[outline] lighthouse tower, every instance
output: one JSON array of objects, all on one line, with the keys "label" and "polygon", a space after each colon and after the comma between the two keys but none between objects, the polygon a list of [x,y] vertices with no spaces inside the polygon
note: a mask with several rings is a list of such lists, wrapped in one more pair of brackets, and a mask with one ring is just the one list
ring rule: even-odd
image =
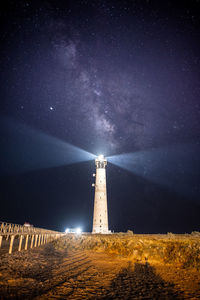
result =
[{"label": "lighthouse tower", "polygon": [[93,176],[96,176],[96,180],[95,184],[92,185],[95,186],[94,209],[93,220],[93,226],[92,233],[98,233],[107,234],[111,232],[108,229],[108,221],[107,200],[106,179],[106,168],[107,162],[106,157],[105,159],[103,155],[99,155],[95,161],[96,167],[96,174],[93,174]]}]

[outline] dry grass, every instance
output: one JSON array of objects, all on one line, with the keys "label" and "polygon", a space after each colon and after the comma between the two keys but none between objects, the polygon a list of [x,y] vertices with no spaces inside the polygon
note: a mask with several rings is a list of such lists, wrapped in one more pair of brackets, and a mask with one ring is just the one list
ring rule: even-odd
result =
[{"label": "dry grass", "polygon": [[160,235],[146,235],[132,234],[134,235],[118,233],[120,234],[104,235],[95,235],[87,234],[79,235],[69,234],[59,240],[54,242],[55,247],[60,250],[66,248],[70,250],[91,250],[99,252],[104,252],[130,258],[131,259],[137,262],[143,262],[147,261],[150,263],[155,263],[157,262],[167,264],[175,264],[183,268],[191,268],[200,269],[200,239],[199,235],[192,234],[178,235],[174,234]]}]

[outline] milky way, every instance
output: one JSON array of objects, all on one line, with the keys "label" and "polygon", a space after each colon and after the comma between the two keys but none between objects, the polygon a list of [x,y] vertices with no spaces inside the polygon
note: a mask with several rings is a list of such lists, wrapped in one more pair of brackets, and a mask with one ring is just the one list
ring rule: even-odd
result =
[{"label": "milky way", "polygon": [[[154,9],[149,3],[133,6],[124,2],[124,5],[101,2],[95,5],[78,2],[63,11],[61,6],[56,7],[50,2],[33,8],[31,3],[22,1],[18,9],[23,9],[22,20],[17,22],[16,32],[17,40],[17,51],[10,53],[16,39],[7,32],[9,42],[6,46],[6,56],[11,73],[9,84],[13,86],[9,93],[10,99],[14,98],[15,104],[11,106],[14,114],[28,122],[68,141],[72,141],[78,146],[83,146],[89,150],[98,151],[98,147],[109,154],[139,150],[170,143],[182,143],[191,139],[191,131],[198,136],[199,102],[197,96],[199,92],[197,75],[196,71],[199,63],[199,57],[197,53],[197,40],[195,40],[197,16],[183,8],[177,8],[176,19],[163,9]],[[54,107],[49,113],[47,107]],[[76,17],[77,9],[80,17]]]}]

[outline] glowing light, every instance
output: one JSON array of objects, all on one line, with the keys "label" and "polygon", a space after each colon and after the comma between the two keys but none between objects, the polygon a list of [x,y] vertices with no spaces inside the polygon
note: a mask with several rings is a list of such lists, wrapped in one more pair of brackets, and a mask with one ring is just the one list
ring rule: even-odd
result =
[{"label": "glowing light", "polygon": [[98,158],[100,161],[104,160],[104,155],[100,154],[99,156],[98,154]]},{"label": "glowing light", "polygon": [[76,232],[77,234],[81,234],[82,232],[82,230],[79,226],[77,229],[76,227]]},{"label": "glowing light", "polygon": [[82,233],[82,229],[79,227],[77,228],[67,228],[65,229],[65,233],[72,233],[81,234]]}]

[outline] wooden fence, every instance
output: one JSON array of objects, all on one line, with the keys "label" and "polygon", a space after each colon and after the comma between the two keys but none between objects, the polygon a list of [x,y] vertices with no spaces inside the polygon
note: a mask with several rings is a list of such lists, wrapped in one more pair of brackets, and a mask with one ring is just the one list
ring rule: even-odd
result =
[{"label": "wooden fence", "polygon": [[23,249],[26,250],[29,248],[32,248],[37,247],[52,241],[53,240],[57,239],[64,235],[65,233],[39,228],[34,227],[29,225],[23,225],[15,224],[4,222],[0,222],[0,247],[1,249],[3,244],[8,245],[8,252],[10,255],[13,251],[13,248],[14,243],[15,241],[15,245],[17,241],[17,250],[20,251]]}]

